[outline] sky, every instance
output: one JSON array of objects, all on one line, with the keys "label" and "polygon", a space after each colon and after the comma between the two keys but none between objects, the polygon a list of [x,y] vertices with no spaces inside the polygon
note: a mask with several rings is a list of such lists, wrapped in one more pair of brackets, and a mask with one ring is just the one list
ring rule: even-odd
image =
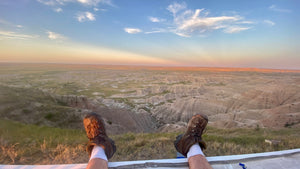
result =
[{"label": "sky", "polygon": [[220,67],[240,67],[284,69],[300,69],[300,19],[299,0],[219,0],[188,0],[184,1],[162,0],[0,0],[0,62],[55,63],[126,65],[173,66]]}]

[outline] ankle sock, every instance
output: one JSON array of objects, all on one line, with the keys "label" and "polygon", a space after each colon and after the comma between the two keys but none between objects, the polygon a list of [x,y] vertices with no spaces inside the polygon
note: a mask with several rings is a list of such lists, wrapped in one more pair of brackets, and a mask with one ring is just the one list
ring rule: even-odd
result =
[{"label": "ankle sock", "polygon": [[104,160],[107,161],[108,161],[107,157],[103,148],[99,146],[95,145],[93,148],[90,159],[91,160],[95,158],[99,158]]},{"label": "ankle sock", "polygon": [[191,146],[187,154],[187,158],[197,155],[200,155],[205,156],[200,147],[198,143],[195,143],[195,144]]}]

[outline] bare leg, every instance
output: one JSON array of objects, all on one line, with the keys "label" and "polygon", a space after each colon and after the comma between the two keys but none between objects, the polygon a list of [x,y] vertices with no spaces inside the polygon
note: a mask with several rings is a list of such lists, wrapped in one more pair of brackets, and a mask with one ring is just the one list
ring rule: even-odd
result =
[{"label": "bare leg", "polygon": [[174,141],[174,145],[177,151],[181,153],[183,155],[188,158],[189,168],[192,169],[212,169],[212,168],[208,162],[202,151],[204,149],[206,149],[206,143],[202,140],[202,135],[206,126],[208,122],[208,118],[206,115],[202,114],[199,114],[195,115],[189,120],[186,132],[176,137],[176,140]]},{"label": "bare leg", "polygon": [[108,169],[108,162],[105,160],[99,158],[95,158],[89,161],[87,166],[86,169]]},{"label": "bare leg", "polygon": [[108,169],[108,160],[112,157],[116,150],[116,145],[115,147],[114,141],[107,136],[105,128],[104,121],[100,115],[96,113],[89,113],[83,118],[83,123],[87,136],[89,140],[87,147],[87,151],[88,151],[90,159],[86,168],[87,169]]},{"label": "bare leg", "polygon": [[201,155],[197,155],[193,156],[188,159],[189,167],[191,169],[212,169],[211,165],[210,165],[205,157]]}]

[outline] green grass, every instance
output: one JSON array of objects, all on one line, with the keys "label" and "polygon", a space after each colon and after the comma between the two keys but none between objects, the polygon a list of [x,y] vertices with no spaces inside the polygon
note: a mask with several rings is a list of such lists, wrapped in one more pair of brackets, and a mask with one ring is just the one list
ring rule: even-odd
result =
[{"label": "green grass", "polygon": [[[270,151],[275,151],[279,150],[299,148],[300,146],[300,129],[296,128],[284,129],[278,129],[274,130],[270,129],[261,129],[257,128],[253,129],[219,129],[208,127],[207,131],[204,137],[209,144],[207,152],[208,155],[224,155],[237,154],[254,153]],[[277,140],[281,142],[277,145],[270,145],[265,143],[265,139],[272,140]]]},{"label": "green grass", "polygon": [[[24,124],[17,122],[2,119],[0,122],[0,164],[51,164],[74,163],[83,163],[88,161],[88,156],[85,150],[85,146],[87,139],[83,130],[53,128],[33,125]],[[209,127],[203,137],[208,146],[205,152],[207,156],[253,153],[298,148],[300,147],[300,129],[294,128],[289,128],[277,130],[263,129],[220,129]],[[111,160],[113,161],[159,159],[164,158],[175,158],[176,154],[173,144],[174,140],[179,133],[129,133],[120,135],[111,135],[112,139],[116,141],[117,151]],[[265,139],[276,140],[282,141],[277,145],[270,145],[265,143]]]},{"label": "green grass", "polygon": [[39,90],[28,88],[21,88],[2,86],[0,84],[0,101],[2,108],[0,111],[0,118],[12,119],[13,120],[20,121],[24,123],[28,123],[46,125],[59,127],[64,128],[75,128],[81,125],[81,116],[75,113],[76,109],[68,106],[67,104],[53,97],[49,94],[46,94]]},{"label": "green grass", "polygon": [[63,129],[43,126],[39,126],[30,124],[24,124],[17,122],[6,120],[1,119],[0,122],[0,134],[2,139],[4,138],[9,142],[14,143],[25,144],[33,142],[43,142],[44,138],[46,140],[52,140],[53,145],[54,144],[62,143],[71,144],[76,144],[86,140],[85,139],[85,138],[83,130],[69,129]]},{"label": "green grass", "polygon": [[87,160],[86,154],[84,153],[86,138],[82,130],[66,129],[55,128],[25,124],[20,123],[7,120],[0,120],[0,164],[42,164],[65,163],[73,163],[74,161],[83,162]]}]

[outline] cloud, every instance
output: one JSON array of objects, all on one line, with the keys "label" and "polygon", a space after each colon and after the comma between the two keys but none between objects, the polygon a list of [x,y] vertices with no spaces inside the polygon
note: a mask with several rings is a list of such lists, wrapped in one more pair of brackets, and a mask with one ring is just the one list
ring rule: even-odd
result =
[{"label": "cloud", "polygon": [[0,24],[6,25],[12,27],[21,28],[25,27],[22,25],[17,25],[5,20],[1,19],[0,20]]},{"label": "cloud", "polygon": [[160,22],[164,22],[165,20],[166,19],[162,19],[155,17],[149,17],[149,20],[152,22],[156,22],[156,23]]},{"label": "cloud", "polygon": [[89,12],[84,13],[86,14],[86,18],[91,21],[94,21],[95,19],[94,14],[93,14]]},{"label": "cloud", "polygon": [[[170,31],[180,36],[186,37],[190,37],[194,34],[202,34],[209,31],[212,31],[220,29],[224,29],[225,34],[226,33],[236,33],[240,32],[244,30],[250,29],[250,27],[243,27],[238,25],[248,24],[251,22],[249,21],[244,21],[242,17],[238,15],[230,16],[216,16],[210,17],[208,11],[207,13],[205,9],[196,9],[195,11],[189,10],[185,10],[181,12],[177,12],[179,8],[173,9],[175,8],[171,8],[174,10],[168,10],[173,13],[177,13],[178,14],[172,16],[174,16],[174,23],[176,26],[175,30]],[[183,7],[179,9],[184,9]],[[175,6],[177,5],[172,5]],[[247,23],[242,23],[245,22]]]},{"label": "cloud", "polygon": [[99,8],[101,9],[97,8],[93,8],[93,9],[95,12],[100,11],[104,12],[108,10],[107,9],[103,9]]},{"label": "cloud", "polygon": [[186,9],[187,6],[185,2],[184,2],[180,4],[176,2],[174,2],[174,3],[169,5],[167,8],[167,10],[171,12],[172,13],[174,14],[172,15],[176,15],[176,13],[184,9]]},{"label": "cloud", "polygon": [[89,12],[82,12],[78,13],[76,17],[79,22],[89,21],[93,21],[96,20],[96,19],[93,13]]},{"label": "cloud", "polygon": [[80,3],[86,5],[92,6],[96,6],[100,3],[105,4],[112,6],[114,6],[111,0],[76,0]]},{"label": "cloud", "polygon": [[[199,9],[192,10],[187,8],[186,2],[180,3],[175,2],[167,6],[166,10],[172,13],[173,19],[172,21],[168,21],[160,28],[156,28],[151,31],[145,31],[144,34],[163,33],[168,32],[173,33],[179,36],[186,37],[190,37],[194,35],[201,36],[205,36],[207,32],[211,32],[219,30],[223,31],[225,33],[238,33],[253,28],[249,25],[256,23],[247,20],[243,17],[239,15],[235,12],[231,15],[210,16],[209,11],[203,8]],[[125,28],[125,31],[129,33],[138,33],[142,32],[141,30],[132,28]],[[158,23],[166,20],[156,17],[149,17],[149,21]]]},{"label": "cloud", "polygon": [[66,39],[66,37],[62,35],[51,31],[47,31],[46,33],[48,34],[48,38],[51,40],[62,40]]},{"label": "cloud", "polygon": [[96,6],[100,3],[109,5],[113,6],[113,4],[111,0],[36,0],[39,2],[45,5],[52,6],[65,5],[65,4],[70,2],[75,3],[75,2],[78,3],[85,5],[92,6]]},{"label": "cloud", "polygon": [[272,5],[268,8],[271,10],[276,12],[287,13],[291,13],[292,11],[288,9],[285,9],[279,8],[275,5]]},{"label": "cloud", "polygon": [[11,23],[5,20],[0,19],[0,24],[7,25],[11,25]]},{"label": "cloud", "polygon": [[36,38],[39,36],[35,35],[31,35],[18,33],[11,31],[4,31],[0,30],[0,39],[18,39],[23,40]]},{"label": "cloud", "polygon": [[181,32],[173,31],[172,32],[179,36],[184,37],[191,37],[191,35]]},{"label": "cloud", "polygon": [[137,28],[124,28],[124,31],[130,34],[136,34],[141,32],[143,31]]},{"label": "cloud", "polygon": [[63,9],[61,8],[57,8],[56,7],[55,12],[59,13],[63,11]]},{"label": "cloud", "polygon": [[158,33],[168,32],[168,30],[160,28],[159,29],[155,29],[152,31],[145,32],[145,34],[149,34]]},{"label": "cloud", "polygon": [[240,24],[255,24],[255,22],[251,21],[240,21],[236,23]]},{"label": "cloud", "polygon": [[270,26],[274,26],[275,24],[273,21],[269,20],[264,20],[263,22],[268,25]]},{"label": "cloud", "polygon": [[231,26],[224,29],[225,34],[226,33],[231,33],[229,34],[234,33],[238,33],[242,31],[250,29],[250,27],[243,27],[235,26]]},{"label": "cloud", "polygon": [[64,5],[65,2],[68,2],[72,0],[36,0],[39,2],[45,5],[52,6],[60,5]]}]

